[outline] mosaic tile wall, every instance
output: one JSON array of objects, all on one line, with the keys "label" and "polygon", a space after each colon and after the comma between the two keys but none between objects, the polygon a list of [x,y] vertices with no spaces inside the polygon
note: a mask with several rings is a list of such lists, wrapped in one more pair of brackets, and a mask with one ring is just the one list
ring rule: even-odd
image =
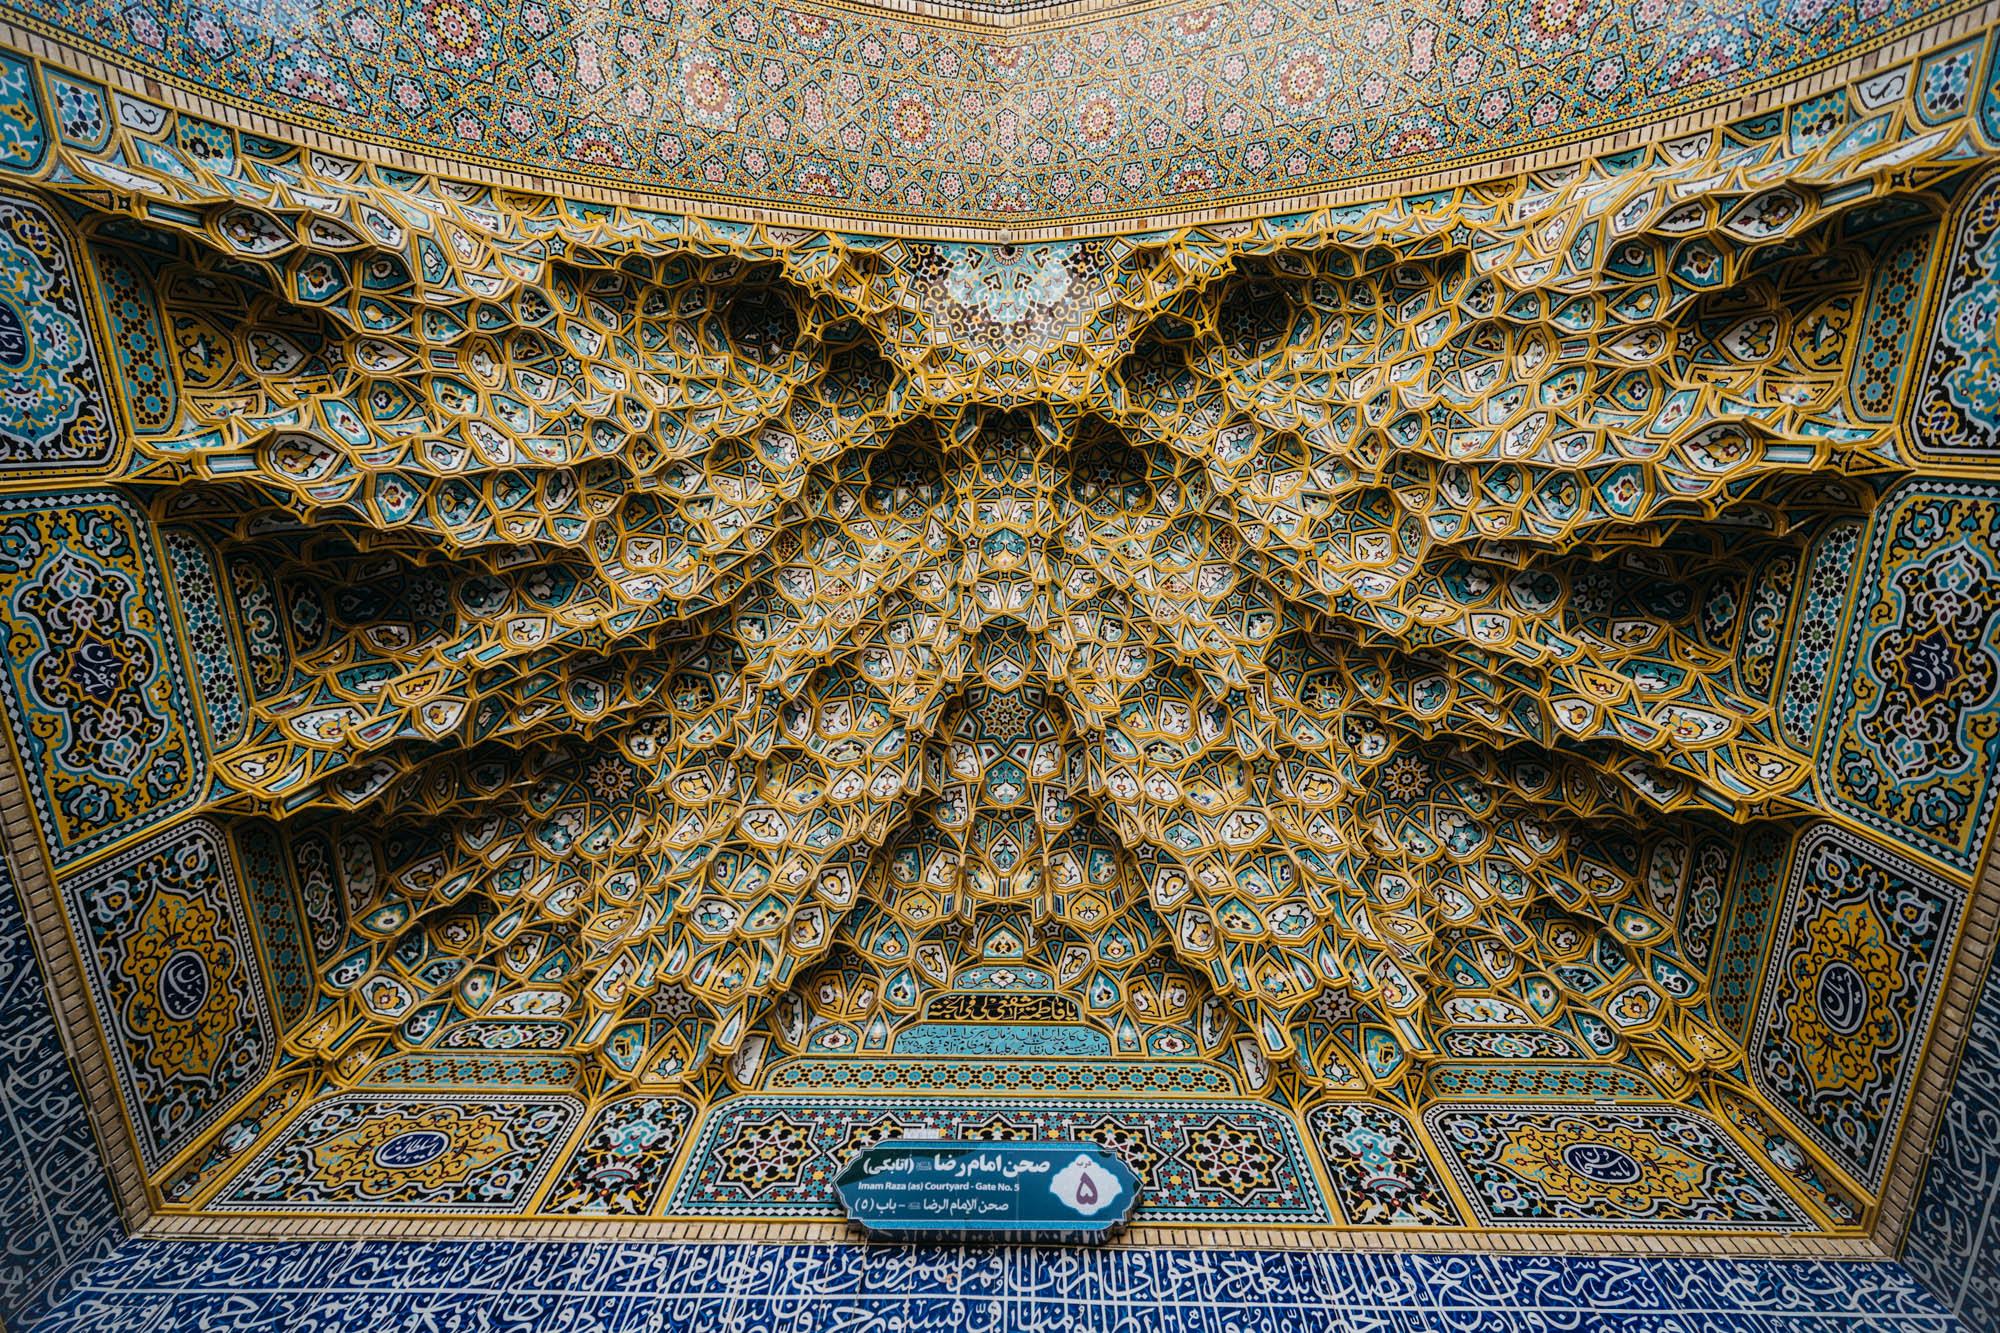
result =
[{"label": "mosaic tile wall", "polygon": [[1971,1329],[2000,1328],[2000,972],[1994,972],[1982,990],[1902,1254],[1903,1262]]},{"label": "mosaic tile wall", "polygon": [[1312,1333],[1579,1328],[1634,1333],[1680,1330],[1960,1333],[1961,1328],[1899,1265],[1716,1260],[1600,1260],[1418,1254],[1367,1255],[1210,1250],[963,1250],[924,1247],[261,1243],[256,1245],[132,1242],[20,1333],[92,1333],[117,1326],[175,1333],[225,1326],[237,1333],[320,1333],[337,1329],[557,1329],[578,1333],[734,1328],[770,1333],[815,1333],[828,1328],[891,1329],[911,1333],[1246,1333]]},{"label": "mosaic tile wall", "polygon": [[[327,7],[13,0],[0,12],[189,90],[372,142],[674,196],[931,226],[941,217],[985,222],[1120,217],[1280,197],[1362,180],[1390,181],[1737,99],[1968,8],[1964,0],[1795,0],[1782,4],[1633,3],[1513,4],[1474,0],[1419,6],[1316,5],[1297,0],[1186,0],[1015,28],[936,21],[859,4],[644,0],[604,13],[535,0],[448,0]],[[1971,67],[1940,72],[1940,91],[1963,98],[1977,77]]]},{"label": "mosaic tile wall", "polygon": [[48,1006],[41,969],[32,948],[11,875],[0,860],[0,1183],[0,1323],[19,1329],[18,1315],[67,1270],[84,1267],[110,1252],[125,1238],[69,1061],[65,1055]]},{"label": "mosaic tile wall", "polygon": [[644,1226],[824,1223],[832,1171],[859,1146],[915,1134],[1098,1141],[1147,1179],[1141,1226],[1443,1227],[1477,1240],[1535,1232],[1849,1248],[1871,1229],[1931,1112],[1920,1075],[2000,800],[2000,424],[2000,35],[1977,30],[1781,108],[1526,176],[1334,209],[1103,240],[972,245],[744,224],[527,193],[331,155],[176,111],[35,56],[0,54],[0,518],[0,705],[23,796],[8,825],[36,919],[61,920],[93,1022],[72,1036],[130,1133],[105,1147],[157,1221],[230,1234],[622,1219]]}]

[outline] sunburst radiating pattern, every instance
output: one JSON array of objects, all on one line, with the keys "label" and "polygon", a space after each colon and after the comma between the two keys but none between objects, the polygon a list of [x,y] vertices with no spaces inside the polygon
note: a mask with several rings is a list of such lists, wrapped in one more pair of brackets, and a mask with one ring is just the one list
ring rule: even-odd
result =
[{"label": "sunburst radiating pattern", "polygon": [[[745,1086],[771,1054],[877,1049],[966,967],[1017,968],[1072,996],[1122,1053],[1208,1056],[1255,1090],[1377,1092],[1413,1104],[1428,1066],[1452,1056],[1537,1055],[1622,1061],[1674,1096],[1744,1059],[1712,1008],[1713,929],[1734,826],[1812,809],[1808,748],[1773,677],[1808,538],[1897,474],[1897,431],[1863,401],[1880,369],[1861,318],[1881,249],[1941,208],[1927,186],[1974,154],[1956,125],[1882,160],[1826,135],[1715,133],[1575,169],[1301,218],[1096,241],[967,246],[711,224],[442,181],[272,144],[207,160],[135,143],[50,171],[94,242],[141,274],[171,332],[178,394],[125,471],[158,520],[221,548],[249,649],[248,726],[214,757],[211,809],[285,820],[329,936],[312,1009],[285,1047],[338,1085],[479,1015],[550,1020],[591,1088]],[[149,200],[143,224],[105,201]]]}]

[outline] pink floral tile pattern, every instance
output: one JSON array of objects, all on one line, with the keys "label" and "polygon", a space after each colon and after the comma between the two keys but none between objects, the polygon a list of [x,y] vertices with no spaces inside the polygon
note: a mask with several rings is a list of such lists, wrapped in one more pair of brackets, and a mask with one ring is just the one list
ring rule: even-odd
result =
[{"label": "pink floral tile pattern", "polygon": [[160,79],[321,129],[478,162],[718,201],[910,223],[1110,218],[1293,196],[1338,185],[1415,175],[1677,114],[1795,77],[1966,7],[1964,0],[1787,0],[1725,6],[1681,0],[1457,0],[1411,7],[1254,0],[1175,4],[1024,25],[944,22],[857,6],[652,0],[584,10],[545,0],[371,0],[319,8],[229,0],[190,4],[10,0],[4,10]]}]

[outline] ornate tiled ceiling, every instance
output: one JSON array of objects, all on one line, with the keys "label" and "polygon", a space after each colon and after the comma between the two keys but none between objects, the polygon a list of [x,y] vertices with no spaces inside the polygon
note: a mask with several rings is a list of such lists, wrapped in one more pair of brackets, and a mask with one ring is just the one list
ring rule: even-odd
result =
[{"label": "ornate tiled ceiling", "polygon": [[[1993,368],[2000,103],[1984,15],[1455,6],[1437,11],[1160,10],[981,30],[879,14],[669,7],[606,20],[537,5],[358,8],[318,26],[274,9],[66,14],[70,45],[5,55],[0,215],[0,549],[10,842],[123,1203],[152,1227],[215,1234],[349,1222],[433,1232],[591,1216],[796,1233],[836,1217],[830,1175],[854,1149],[899,1134],[1093,1139],[1144,1179],[1141,1225],[1627,1234],[1833,1252],[1898,1230],[1962,1017],[1942,997],[1983,960],[1993,922],[1981,890],[2000,709],[2000,405]],[[1094,236],[952,236],[996,216],[1009,178],[1029,219],[1098,217],[1344,183],[1352,201]],[[1645,100],[1670,125],[1442,182],[1366,183],[1613,126]],[[727,142],[731,165],[716,188],[792,209],[781,224],[659,205]],[[905,210],[897,228],[797,215],[812,199],[800,125],[819,124],[834,208]],[[489,174],[499,144],[517,165],[575,186]],[[593,109],[609,156],[572,161]],[[1900,64],[1875,45],[1925,18]],[[933,121],[898,100],[921,74]],[[1382,120],[1357,119],[1382,65]]]},{"label": "ornate tiled ceiling", "polygon": [[219,104],[343,138],[373,156],[399,152],[514,185],[520,173],[595,196],[670,195],[741,217],[849,218],[931,229],[944,220],[1014,228],[1042,224],[1152,225],[1162,214],[1266,211],[1318,191],[1394,194],[1425,173],[1450,172],[1764,98],[1977,6],[1959,0],[1797,0],[1721,5],[1678,0],[1457,0],[1416,5],[1291,0],[1103,6],[976,5],[935,17],[867,5],[667,0],[569,6],[556,0],[368,0],[352,5],[9,0],[0,10],[26,33],[50,33],[213,107]]}]

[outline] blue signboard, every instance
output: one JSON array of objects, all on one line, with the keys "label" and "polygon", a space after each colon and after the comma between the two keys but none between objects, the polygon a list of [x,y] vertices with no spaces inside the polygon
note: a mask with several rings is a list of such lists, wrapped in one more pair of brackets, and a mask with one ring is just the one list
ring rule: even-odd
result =
[{"label": "blue signboard", "polygon": [[1136,1199],[1139,1180],[1120,1158],[1093,1143],[891,1141],[858,1152],[835,1177],[836,1191],[850,1218],[872,1233],[889,1239],[1095,1241],[1109,1238],[1125,1225]]}]

